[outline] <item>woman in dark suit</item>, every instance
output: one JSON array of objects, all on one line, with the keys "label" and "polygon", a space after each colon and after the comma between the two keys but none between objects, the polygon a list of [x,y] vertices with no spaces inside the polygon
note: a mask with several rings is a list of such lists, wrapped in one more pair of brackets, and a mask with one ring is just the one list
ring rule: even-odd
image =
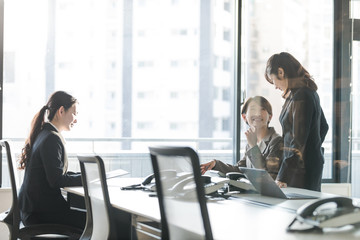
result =
[{"label": "woman in dark suit", "polygon": [[272,55],[268,60],[265,73],[265,77],[268,82],[275,85],[275,88],[283,92],[282,97],[286,99],[279,118],[282,126],[284,143],[283,160],[277,178],[277,182],[280,187],[284,187],[288,186],[308,189],[317,191],[321,191],[321,183],[324,160],[324,152],[322,145],[328,130],[328,125],[323,113],[317,92],[317,86],[307,70],[289,53],[284,52]]},{"label": "woman in dark suit", "polygon": [[67,93],[62,91],[59,91],[52,94],[47,104],[37,113],[33,119],[30,134],[25,143],[20,160],[20,168],[25,169],[24,180],[19,193],[19,206],[22,220],[25,226],[33,224],[48,223],[56,223],[74,226],[80,228],[84,228],[86,219],[86,213],[70,209],[69,205],[62,195],[60,188],[70,186],[82,186],[81,173],[72,173],[67,171],[67,158],[64,139],[61,134],[62,131],[70,131],[77,121],[76,117],[77,113],[77,100]]}]

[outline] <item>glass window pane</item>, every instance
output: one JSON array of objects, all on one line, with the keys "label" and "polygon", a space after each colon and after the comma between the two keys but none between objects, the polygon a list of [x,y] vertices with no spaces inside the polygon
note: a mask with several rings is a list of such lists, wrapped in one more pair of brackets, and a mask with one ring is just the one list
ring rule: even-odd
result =
[{"label": "glass window pane", "polygon": [[198,150],[203,162],[216,157],[232,164],[233,153],[234,59],[234,32],[235,28],[234,1],[152,0],[33,0],[5,0],[4,68],[4,137],[15,140],[14,151],[18,154],[28,134],[32,117],[45,104],[52,91],[66,90],[80,101],[77,126],[69,133],[64,133],[67,140],[67,149],[74,168],[78,166],[75,153],[95,152],[102,156],[108,168],[123,168],[136,176],[144,176],[152,171],[147,146],[157,144],[189,145]]},{"label": "glass window pane", "polygon": [[[282,0],[266,1],[262,0],[248,1],[243,1],[242,24],[242,70],[243,88],[246,92],[247,97],[258,95],[263,96],[269,100],[273,108],[273,116],[270,125],[275,127],[277,132],[281,134],[282,130],[279,120],[279,115],[281,111],[284,100],[281,96],[281,92],[277,90],[265,80],[264,75],[266,63],[269,57],[276,53],[285,52],[291,53],[309,72],[313,77],[318,87],[318,93],[320,97],[320,102],[329,126],[330,127],[323,145],[325,149],[325,164],[323,174],[323,178],[332,178],[332,124],[333,62],[333,1],[328,0],[314,1]],[[246,140],[245,135],[241,132],[242,140],[242,145],[241,150],[245,148]],[[247,128],[246,124],[242,125],[242,132]]]},{"label": "glass window pane", "polygon": [[350,18],[355,19],[360,19],[360,1],[358,0],[351,0],[350,3]]},{"label": "glass window pane", "polygon": [[360,129],[359,125],[360,117],[359,111],[360,107],[360,63],[360,41],[353,41],[352,46],[352,106],[352,153],[351,151],[352,158],[351,165],[352,163],[351,170],[351,181],[353,185],[352,188],[352,196],[356,197],[360,197],[360,191],[358,186],[360,182],[360,177],[357,171],[359,169],[360,151]]}]

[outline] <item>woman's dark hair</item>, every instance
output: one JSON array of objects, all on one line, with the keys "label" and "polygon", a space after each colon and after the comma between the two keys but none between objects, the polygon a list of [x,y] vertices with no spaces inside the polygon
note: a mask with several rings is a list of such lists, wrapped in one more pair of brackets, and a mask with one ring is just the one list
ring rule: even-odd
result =
[{"label": "woman's dark hair", "polygon": [[270,75],[273,74],[278,77],[278,69],[281,68],[284,70],[284,77],[288,79],[288,88],[283,92],[283,97],[287,95],[288,92],[292,89],[306,86],[307,87],[315,91],[317,90],[317,86],[312,77],[306,69],[300,64],[298,60],[293,57],[292,55],[286,52],[280,52],[282,53],[272,55],[268,60],[265,71],[265,78],[269,83],[273,84]]},{"label": "woman's dark hair", "polygon": [[272,107],[268,100],[265,98],[261,96],[255,96],[247,99],[242,108],[241,113],[242,114],[246,114],[248,107],[251,102],[255,102],[256,103],[267,111],[271,116],[273,115],[272,111]]},{"label": "woman's dark hair", "polygon": [[48,110],[48,115],[47,117],[49,121],[52,121],[58,109],[63,106],[66,112],[72,105],[78,101],[73,97],[67,93],[63,91],[57,91],[52,94],[49,99],[46,105],[44,105],[38,113],[34,117],[31,123],[30,133],[28,137],[25,142],[25,146],[23,147],[22,152],[20,158],[20,169],[24,169],[26,166],[28,160],[29,160],[33,144],[43,127],[46,110]]}]

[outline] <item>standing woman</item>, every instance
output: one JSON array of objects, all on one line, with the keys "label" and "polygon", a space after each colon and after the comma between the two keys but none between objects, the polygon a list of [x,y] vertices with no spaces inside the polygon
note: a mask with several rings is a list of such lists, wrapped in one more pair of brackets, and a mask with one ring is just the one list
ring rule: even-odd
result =
[{"label": "standing woman", "polygon": [[328,130],[328,125],[322,110],[317,92],[317,86],[307,70],[290,54],[286,52],[281,52],[270,57],[267,63],[265,73],[265,77],[268,82],[275,85],[275,88],[283,92],[282,97],[286,99],[279,118],[282,127],[284,143],[283,161],[277,177],[277,182],[280,187],[284,187],[288,186],[308,189],[310,190],[321,191],[321,183],[324,160],[324,151],[322,145]]},{"label": "standing woman", "polygon": [[69,225],[84,229],[86,218],[86,213],[70,209],[69,205],[62,195],[60,188],[70,186],[82,186],[81,173],[72,173],[67,171],[68,161],[65,148],[65,142],[61,134],[62,131],[70,131],[77,121],[76,117],[77,113],[77,100],[66,92],[60,91],[53,93],[47,103],[33,118],[31,127],[30,134],[25,143],[20,160],[20,168],[25,169],[24,180],[19,193],[19,206],[22,220],[25,226],[34,224],[49,223],[55,223]]}]

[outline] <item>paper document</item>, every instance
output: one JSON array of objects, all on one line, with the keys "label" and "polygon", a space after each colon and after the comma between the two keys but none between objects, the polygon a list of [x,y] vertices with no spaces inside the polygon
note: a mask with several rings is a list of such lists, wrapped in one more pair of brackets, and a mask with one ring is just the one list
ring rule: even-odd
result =
[{"label": "paper document", "polygon": [[106,179],[114,178],[117,177],[122,176],[130,173],[128,173],[128,172],[122,169],[118,169],[114,170],[111,171],[107,172],[106,173]]}]

